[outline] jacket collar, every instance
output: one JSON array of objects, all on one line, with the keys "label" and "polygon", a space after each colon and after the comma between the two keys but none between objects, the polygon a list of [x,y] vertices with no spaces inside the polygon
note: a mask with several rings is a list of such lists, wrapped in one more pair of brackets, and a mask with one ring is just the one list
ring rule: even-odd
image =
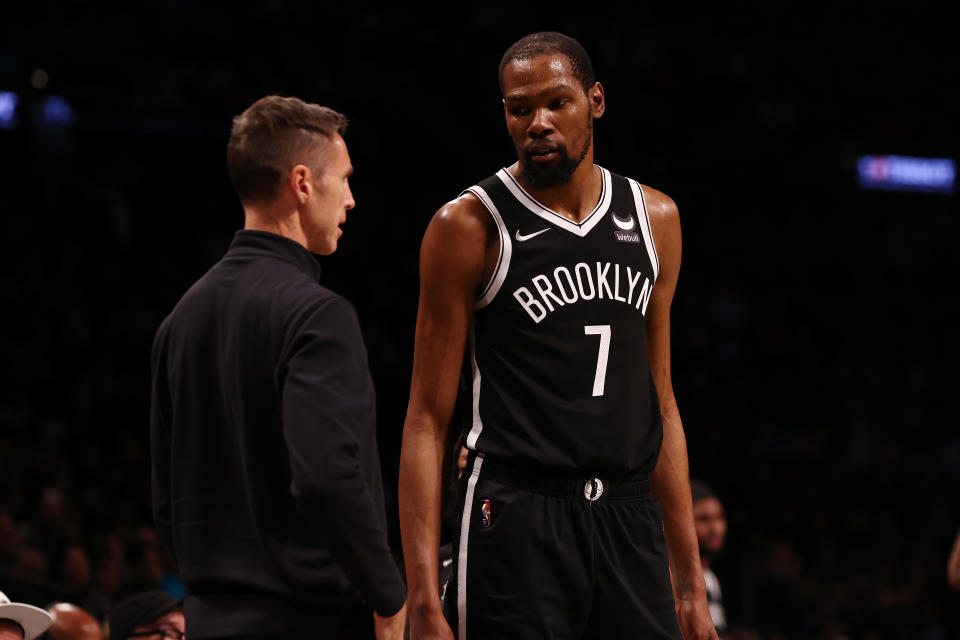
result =
[{"label": "jacket collar", "polygon": [[298,243],[284,236],[265,231],[240,229],[236,232],[230,246],[228,253],[236,255],[257,255],[275,257],[282,259],[293,264],[316,280],[320,280],[321,268],[316,255],[310,252]]}]

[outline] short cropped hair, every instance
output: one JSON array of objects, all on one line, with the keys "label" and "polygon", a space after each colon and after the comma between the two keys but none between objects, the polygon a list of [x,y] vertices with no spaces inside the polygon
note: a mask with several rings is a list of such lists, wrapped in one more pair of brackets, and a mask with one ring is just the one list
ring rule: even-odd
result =
[{"label": "short cropped hair", "polygon": [[526,36],[513,44],[505,53],[501,60],[499,68],[499,78],[501,93],[504,94],[503,75],[505,67],[514,60],[529,60],[542,55],[561,54],[569,59],[573,73],[585,90],[589,89],[595,82],[594,72],[591,60],[582,45],[574,38],[558,32],[538,32]]},{"label": "short cropped hair", "polygon": [[690,483],[692,498],[692,502],[695,503],[701,500],[709,498],[716,498],[716,495],[710,486],[703,482],[695,479],[691,479]]},{"label": "short cropped hair", "polygon": [[[311,153],[345,130],[347,121],[343,115],[327,107],[305,102],[297,98],[272,95],[258,100],[234,119],[226,154],[228,173],[241,202],[245,204],[259,204],[272,202],[277,196],[280,184],[291,168],[298,164],[309,164]],[[323,168],[311,166],[312,170],[319,171]]]}]

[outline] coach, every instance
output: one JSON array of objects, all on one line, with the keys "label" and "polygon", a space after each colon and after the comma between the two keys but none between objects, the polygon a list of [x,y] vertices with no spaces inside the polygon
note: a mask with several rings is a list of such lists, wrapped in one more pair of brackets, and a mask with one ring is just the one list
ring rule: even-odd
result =
[{"label": "coach", "polygon": [[347,121],[338,112],[296,99],[271,96],[261,99],[235,119],[227,149],[228,170],[245,212],[244,229],[237,232],[226,255],[189,289],[157,331],[152,354],[151,446],[155,519],[189,589],[184,604],[187,638],[401,638],[405,621],[405,589],[387,542],[384,500],[375,435],[374,392],[355,311],[344,299],[319,284],[320,268],[313,254],[333,254],[353,199],[347,180],[353,168],[341,134]]}]

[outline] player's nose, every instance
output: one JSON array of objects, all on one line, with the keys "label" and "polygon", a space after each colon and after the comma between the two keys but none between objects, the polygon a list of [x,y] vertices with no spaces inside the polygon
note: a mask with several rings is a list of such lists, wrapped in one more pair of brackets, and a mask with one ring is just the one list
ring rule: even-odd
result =
[{"label": "player's nose", "polygon": [[548,113],[546,109],[535,109],[528,127],[528,133],[533,137],[542,137],[552,132],[552,125],[549,119]]}]

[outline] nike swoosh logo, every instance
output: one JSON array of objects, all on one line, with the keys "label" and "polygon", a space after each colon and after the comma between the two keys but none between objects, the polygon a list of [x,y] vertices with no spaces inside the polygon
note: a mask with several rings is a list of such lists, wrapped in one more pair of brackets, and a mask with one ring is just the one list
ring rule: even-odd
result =
[{"label": "nike swoosh logo", "polygon": [[526,241],[534,237],[546,232],[551,229],[547,228],[527,235],[522,235],[518,229],[515,235],[517,241],[522,242]]}]

